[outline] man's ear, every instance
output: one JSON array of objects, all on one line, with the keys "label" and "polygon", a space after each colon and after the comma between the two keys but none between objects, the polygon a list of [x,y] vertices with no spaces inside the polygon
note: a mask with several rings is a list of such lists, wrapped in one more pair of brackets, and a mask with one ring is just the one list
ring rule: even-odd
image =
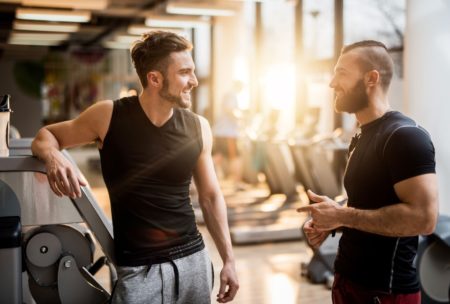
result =
[{"label": "man's ear", "polygon": [[161,72],[157,71],[151,71],[147,73],[147,81],[148,85],[157,88],[161,88],[163,84],[163,76]]},{"label": "man's ear", "polygon": [[380,81],[380,73],[376,70],[372,70],[368,72],[367,72],[365,76],[365,80],[367,88],[368,87],[375,87]]}]

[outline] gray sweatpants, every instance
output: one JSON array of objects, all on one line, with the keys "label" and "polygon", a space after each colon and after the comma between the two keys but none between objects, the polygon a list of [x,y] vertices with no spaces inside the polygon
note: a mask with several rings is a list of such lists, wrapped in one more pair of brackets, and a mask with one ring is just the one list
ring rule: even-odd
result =
[{"label": "gray sweatpants", "polygon": [[130,267],[117,267],[118,280],[112,296],[112,304],[186,304],[190,303],[195,304],[210,304],[213,285],[213,273],[212,264],[207,253],[206,248],[193,254],[173,261],[178,270],[179,276],[179,288],[178,301],[176,294],[176,286],[174,265],[170,262],[159,264],[155,264],[150,267],[146,266]]}]

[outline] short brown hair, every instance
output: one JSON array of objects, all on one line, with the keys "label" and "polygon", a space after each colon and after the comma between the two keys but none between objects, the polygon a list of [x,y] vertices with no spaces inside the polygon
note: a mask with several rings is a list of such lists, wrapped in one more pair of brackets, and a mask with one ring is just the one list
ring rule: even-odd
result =
[{"label": "short brown hair", "polygon": [[380,81],[382,89],[386,92],[388,90],[393,74],[394,67],[393,60],[389,54],[386,46],[382,43],[378,41],[372,40],[364,40],[343,47],[341,51],[341,55],[349,52],[355,49],[361,49],[360,56],[361,54],[359,63],[364,73],[373,70],[377,70],[380,74]]},{"label": "short brown hair", "polygon": [[147,73],[153,70],[156,70],[160,72],[165,76],[166,70],[169,63],[169,55],[173,52],[178,52],[192,49],[192,44],[186,39],[174,33],[162,31],[154,31],[143,34],[141,38],[134,43],[131,49],[131,55],[134,66],[144,89],[147,87]]}]

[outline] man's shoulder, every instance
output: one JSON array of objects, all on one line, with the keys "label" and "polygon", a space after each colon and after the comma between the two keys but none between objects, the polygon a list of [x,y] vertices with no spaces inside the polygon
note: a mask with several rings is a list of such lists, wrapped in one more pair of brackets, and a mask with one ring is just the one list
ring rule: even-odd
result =
[{"label": "man's shoulder", "polygon": [[139,102],[138,96],[126,96],[128,97],[124,97],[111,101],[111,104],[115,107],[125,107],[133,105]]},{"label": "man's shoulder", "polygon": [[387,140],[396,133],[400,130],[404,128],[419,128],[424,129],[419,126],[415,120],[407,116],[400,112],[396,111],[392,111],[387,114],[386,117],[380,125],[378,132],[378,137],[382,139]]},{"label": "man's shoulder", "polygon": [[413,119],[398,111],[392,111],[387,114],[387,118],[384,123],[383,126],[384,129],[389,129],[393,127],[408,126],[417,126],[417,124],[414,119]]},{"label": "man's shoulder", "polygon": [[182,108],[176,107],[173,108],[174,112],[176,112],[180,113],[180,115],[192,118],[196,117],[197,115],[194,113],[189,109]]},{"label": "man's shoulder", "polygon": [[96,102],[83,112],[77,119],[81,121],[91,120],[95,120],[97,121],[102,119],[106,114],[106,117],[108,113],[112,112],[113,106],[113,101],[111,100],[101,100],[103,101],[98,101]]},{"label": "man's shoulder", "polygon": [[180,116],[184,117],[191,120],[195,121],[202,125],[205,123],[209,123],[208,122],[204,117],[200,115],[195,113],[188,109],[178,108],[174,108],[174,111],[178,112]]},{"label": "man's shoulder", "polygon": [[94,106],[100,108],[111,108],[113,106],[114,102],[113,100],[100,100],[102,101],[98,101],[94,103]]},{"label": "man's shoulder", "polygon": [[380,148],[382,148],[382,155],[384,155],[386,150],[388,146],[392,146],[394,142],[396,146],[401,145],[408,146],[412,143],[424,143],[431,142],[431,137],[429,133],[413,119],[399,112],[396,112],[391,115],[380,131],[380,135],[381,143]]}]

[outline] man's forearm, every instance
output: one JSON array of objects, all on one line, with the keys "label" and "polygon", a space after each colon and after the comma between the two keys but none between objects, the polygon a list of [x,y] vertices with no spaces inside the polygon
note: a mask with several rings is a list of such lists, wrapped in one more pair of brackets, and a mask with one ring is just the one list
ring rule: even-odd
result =
[{"label": "man's forearm", "polygon": [[201,199],[200,203],[207,228],[213,239],[224,263],[230,262],[234,262],[234,258],[229,231],[227,219],[226,207],[222,197],[218,196],[217,197],[205,199]]},{"label": "man's forearm", "polygon": [[434,228],[433,212],[428,210],[418,210],[405,203],[400,203],[373,210],[362,210],[349,207],[341,209],[341,219],[343,226],[367,232],[388,236],[395,236],[399,237],[406,236],[413,236],[423,234],[431,234]]}]

